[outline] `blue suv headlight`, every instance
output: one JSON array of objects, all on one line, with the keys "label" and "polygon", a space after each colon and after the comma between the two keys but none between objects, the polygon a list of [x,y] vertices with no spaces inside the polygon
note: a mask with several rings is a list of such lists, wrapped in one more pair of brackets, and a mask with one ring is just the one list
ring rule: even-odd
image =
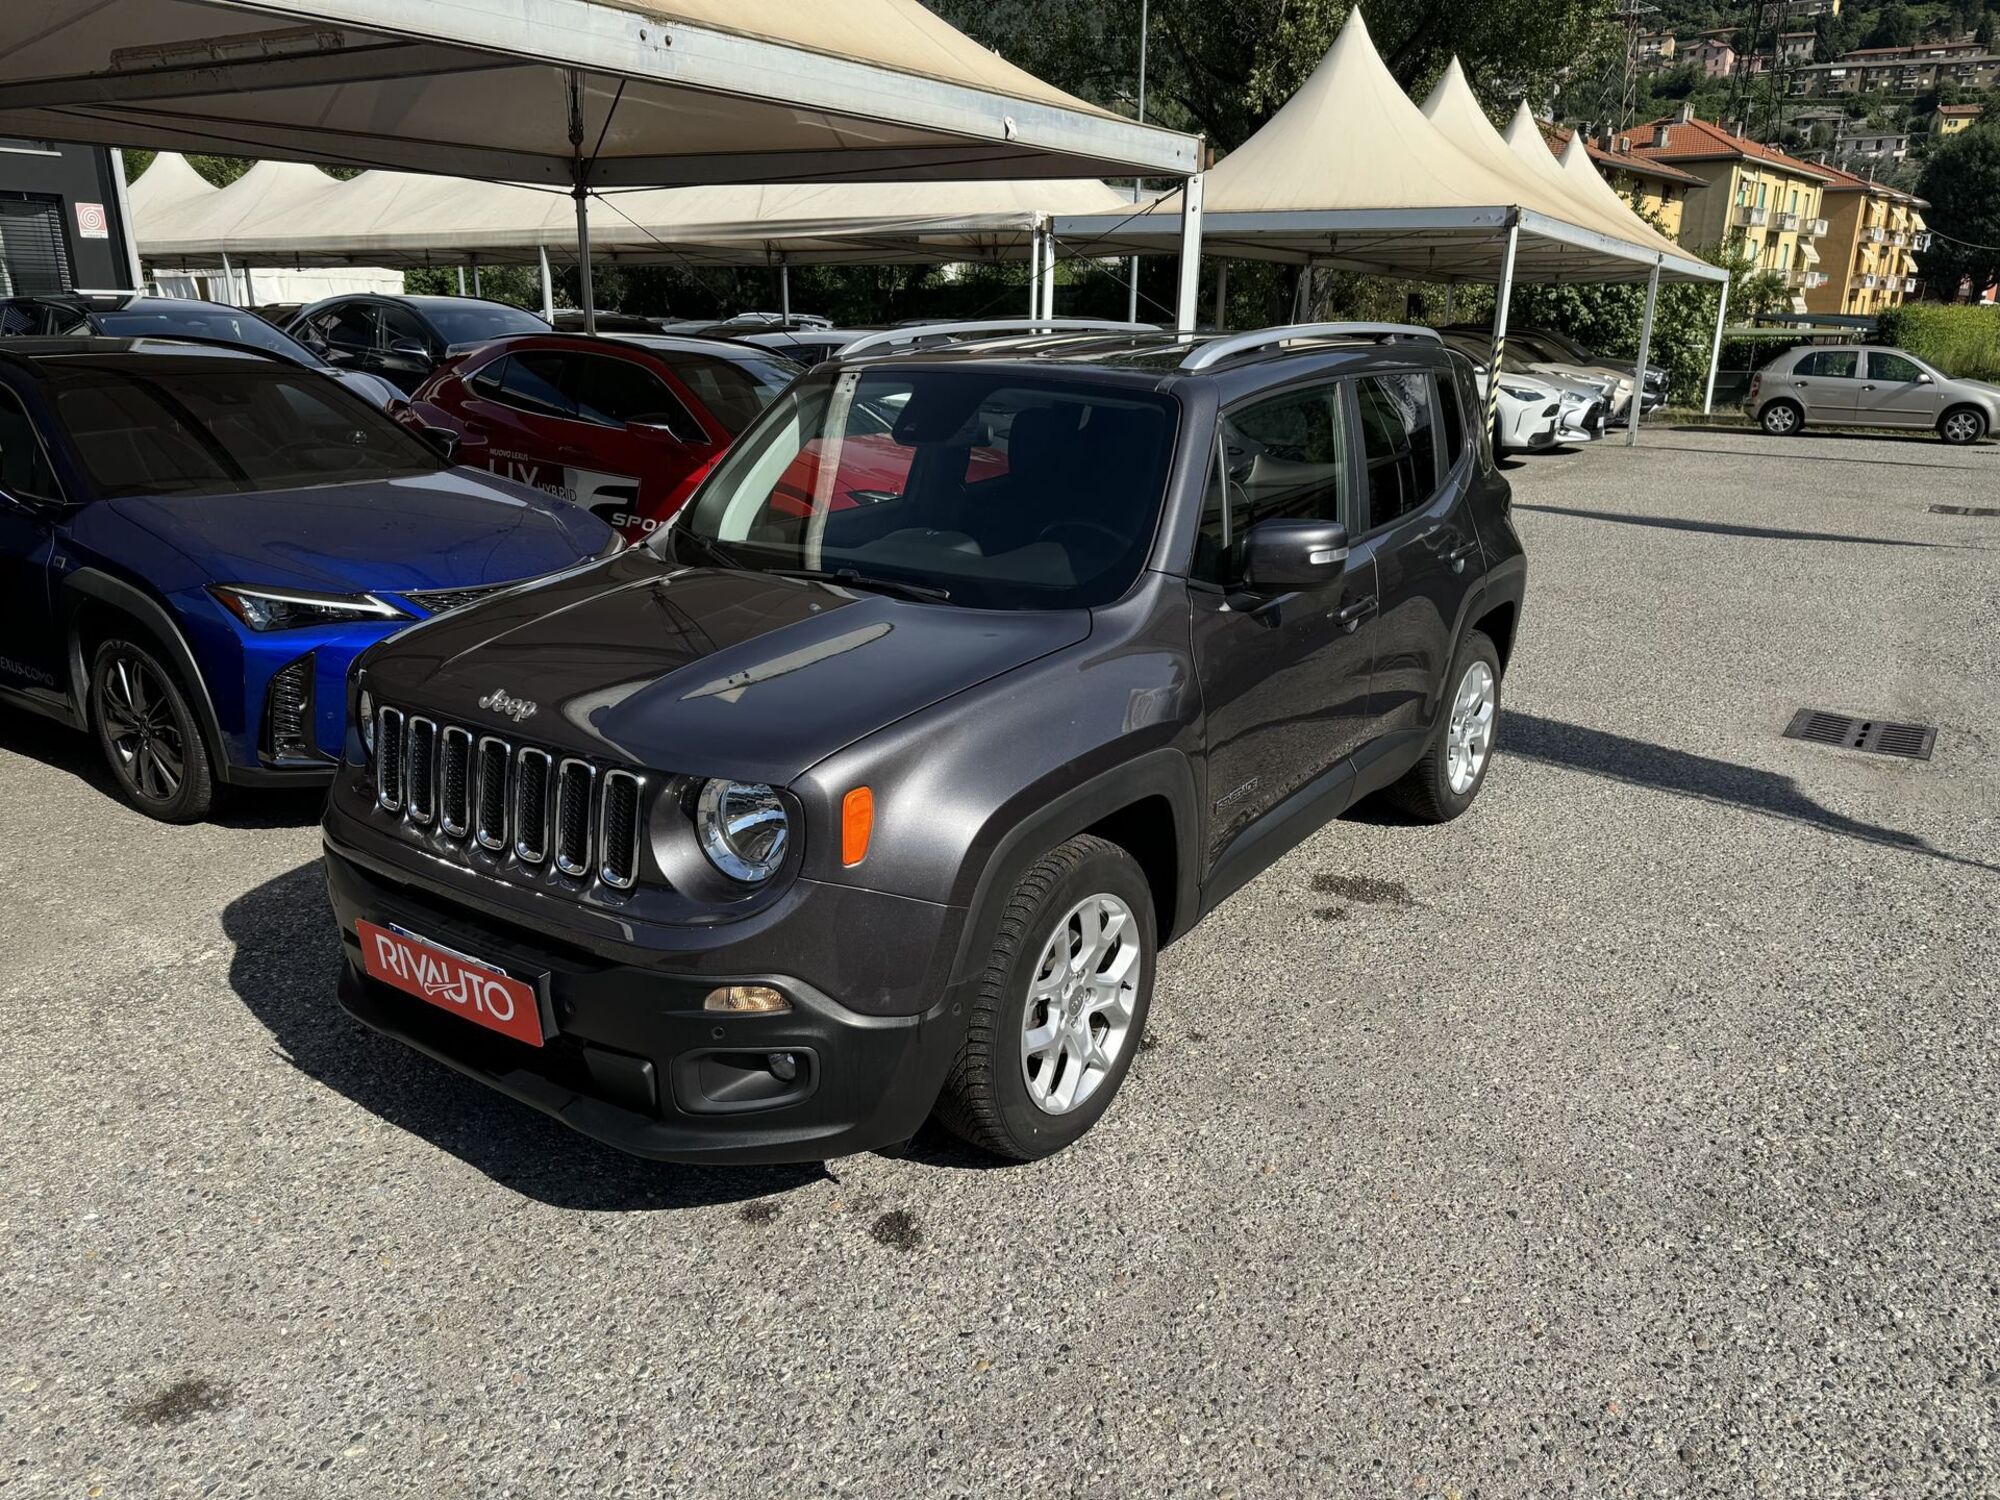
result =
[{"label": "blue suv headlight", "polygon": [[416,617],[372,594],[325,594],[293,590],[263,589],[240,585],[211,585],[209,592],[251,630],[260,632],[368,620],[410,620]]}]

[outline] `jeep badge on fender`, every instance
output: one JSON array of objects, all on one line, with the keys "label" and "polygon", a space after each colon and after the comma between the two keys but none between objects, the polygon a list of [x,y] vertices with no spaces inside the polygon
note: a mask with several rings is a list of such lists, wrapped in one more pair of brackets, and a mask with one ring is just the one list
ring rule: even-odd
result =
[{"label": "jeep badge on fender", "polygon": [[339,1002],[368,1025],[619,1148],[668,1161],[818,1160],[906,1141],[932,1115],[980,1148],[1024,1160],[1069,1146],[1112,1106],[1145,1031],[1158,951],[1306,837],[1337,862],[1346,839],[1331,818],[1378,792],[1421,820],[1449,820],[1470,808],[1491,768],[1527,570],[1470,363],[1423,329],[1334,323],[1210,337],[1006,324],[894,330],[859,341],[785,388],[672,521],[623,554],[482,600],[386,639],[360,658],[348,687],[388,731],[351,739],[324,818],[328,886],[346,947]]}]

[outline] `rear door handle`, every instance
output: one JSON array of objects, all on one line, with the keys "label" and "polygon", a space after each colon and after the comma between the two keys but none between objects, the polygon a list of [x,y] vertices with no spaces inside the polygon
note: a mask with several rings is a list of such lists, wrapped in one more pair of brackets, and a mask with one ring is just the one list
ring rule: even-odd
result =
[{"label": "rear door handle", "polygon": [[1377,596],[1371,594],[1348,604],[1335,612],[1332,618],[1351,634],[1363,619],[1376,611],[1378,604]]},{"label": "rear door handle", "polygon": [[1480,552],[1480,545],[1476,540],[1463,543],[1445,554],[1445,559],[1452,567],[1454,572],[1462,572],[1467,560]]}]

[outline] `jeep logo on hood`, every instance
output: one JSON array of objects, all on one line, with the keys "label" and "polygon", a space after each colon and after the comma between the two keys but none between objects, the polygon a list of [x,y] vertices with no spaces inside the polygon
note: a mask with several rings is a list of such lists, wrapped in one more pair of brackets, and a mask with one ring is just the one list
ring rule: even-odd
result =
[{"label": "jeep logo on hood", "polygon": [[538,710],[538,704],[534,701],[516,698],[509,695],[505,689],[497,688],[478,700],[478,706],[509,718],[517,725],[534,715]]}]

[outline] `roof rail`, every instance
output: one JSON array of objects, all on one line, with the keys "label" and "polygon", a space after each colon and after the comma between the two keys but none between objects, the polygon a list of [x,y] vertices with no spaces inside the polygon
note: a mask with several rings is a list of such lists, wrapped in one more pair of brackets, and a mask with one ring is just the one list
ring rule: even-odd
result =
[{"label": "roof rail", "polygon": [[1309,324],[1283,325],[1227,336],[1196,346],[1182,362],[1180,370],[1195,371],[1209,368],[1234,355],[1304,340],[1343,337],[1373,338],[1385,341],[1397,338],[1422,339],[1437,343],[1443,342],[1435,329],[1424,326],[1358,322],[1330,322]]},{"label": "roof rail", "polygon": [[1161,331],[1157,325],[1142,323],[1070,318],[1031,318],[969,321],[911,325],[868,335],[841,348],[837,357],[844,359],[859,353],[869,353],[929,338],[1014,333],[1055,332],[1156,333]]}]

